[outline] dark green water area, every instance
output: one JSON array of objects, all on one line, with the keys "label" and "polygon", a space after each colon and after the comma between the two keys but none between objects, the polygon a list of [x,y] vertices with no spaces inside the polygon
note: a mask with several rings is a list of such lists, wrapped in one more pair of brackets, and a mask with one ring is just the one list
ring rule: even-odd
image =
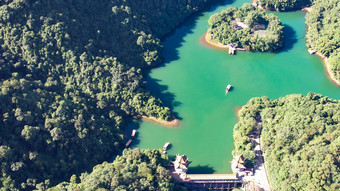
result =
[{"label": "dark green water area", "polygon": [[[286,39],[284,49],[276,53],[243,52],[239,50],[235,56],[228,55],[226,50],[210,47],[202,42],[202,37],[208,28],[208,20],[211,15],[229,7],[239,7],[251,0],[242,0],[232,1],[228,0],[223,4],[212,7],[192,17],[182,24],[163,41],[164,49],[164,65],[151,70],[147,78],[147,87],[155,96],[160,98],[166,105],[170,107],[180,121],[180,126],[171,128],[165,127],[150,121],[136,120],[129,125],[129,129],[135,128],[139,132],[131,147],[156,149],[161,148],[168,140],[171,144],[168,151],[169,155],[186,154],[192,162],[188,173],[232,173],[229,161],[232,161],[233,139],[233,127],[237,121],[236,111],[252,97],[267,96],[271,99],[275,99],[291,94],[299,93],[305,95],[311,91],[322,94],[334,99],[340,99],[340,88],[331,82],[327,76],[321,59],[314,55],[310,55],[307,51],[305,37],[306,30],[305,21],[305,12],[299,11],[282,13],[272,12],[281,19],[285,27],[284,31]],[[234,88],[225,96],[225,89],[229,83]]]}]

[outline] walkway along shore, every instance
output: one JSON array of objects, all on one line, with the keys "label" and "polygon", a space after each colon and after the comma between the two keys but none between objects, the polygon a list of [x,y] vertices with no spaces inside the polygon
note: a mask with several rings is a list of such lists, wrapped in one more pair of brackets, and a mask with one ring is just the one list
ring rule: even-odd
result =
[{"label": "walkway along shore", "polygon": [[270,184],[268,177],[267,169],[265,163],[263,156],[263,153],[261,143],[261,142],[262,120],[260,115],[258,115],[256,119],[257,123],[256,129],[257,130],[252,133],[252,137],[250,139],[251,141],[255,146],[254,150],[256,155],[255,159],[254,168],[254,176],[249,179],[248,181],[252,182],[252,181],[258,186],[265,191],[271,191]]},{"label": "walkway along shore", "polygon": [[140,118],[144,120],[148,120],[159,124],[166,127],[176,127],[180,125],[180,123],[178,119],[177,119],[173,116],[172,120],[168,121],[160,119],[155,118],[155,117],[142,116],[138,115],[140,116],[135,116],[135,118]]}]

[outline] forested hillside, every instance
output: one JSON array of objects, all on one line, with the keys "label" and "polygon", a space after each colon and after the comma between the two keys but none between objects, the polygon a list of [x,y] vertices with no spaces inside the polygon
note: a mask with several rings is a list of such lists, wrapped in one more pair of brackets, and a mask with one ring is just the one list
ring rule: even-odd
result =
[{"label": "forested hillside", "polygon": [[213,15],[209,19],[209,25],[208,34],[212,42],[227,45],[232,43],[236,43],[240,47],[242,47],[248,50],[261,51],[274,51],[279,49],[283,47],[284,40],[283,27],[278,17],[272,14],[268,14],[263,10],[257,8],[246,2],[241,8],[234,8],[230,7],[222,11]]},{"label": "forested hillside", "polygon": [[0,117],[0,186],[4,189],[24,189],[45,188],[75,174],[86,171],[111,156],[122,147],[124,124],[127,117],[137,115],[153,116],[160,119],[168,120],[171,115],[168,107],[163,107],[161,101],[146,91],[143,82],[142,69],[160,63],[160,39],[186,17],[206,4],[208,0],[175,0],[171,1],[151,0],[146,1],[122,0],[104,0],[100,1],[90,0],[9,0],[0,2]]},{"label": "forested hillside", "polygon": [[331,72],[340,83],[340,28],[340,15],[339,17],[340,9],[340,2],[337,0],[317,0],[313,3],[311,12],[307,13],[306,18],[306,23],[308,27],[306,38],[307,38],[308,46],[316,50],[325,56],[329,58],[328,62]]},{"label": "forested hillside", "polygon": [[319,94],[310,93],[306,96],[295,94],[280,98],[276,100],[270,100],[266,97],[256,98],[251,99],[241,110],[239,114],[239,121],[234,127],[235,152],[240,153],[244,153],[248,160],[251,160],[253,156],[253,145],[250,141],[249,136],[256,127],[258,116],[262,117],[262,124],[261,143],[272,189],[277,190],[340,190],[340,149],[340,101],[330,99]]},{"label": "forested hillside", "polygon": [[173,183],[173,181],[168,171],[163,166],[167,165],[171,162],[166,157],[166,155],[162,154],[160,150],[146,150],[134,149],[132,150],[128,149],[124,151],[122,156],[118,156],[112,163],[104,163],[94,167],[92,172],[82,174],[79,178],[73,174],[69,182],[64,182],[50,189],[50,191],[71,190],[81,190],[81,191],[102,189],[103,190],[177,190],[182,190],[183,188]]},{"label": "forested hillside", "polygon": [[255,0],[255,4],[259,5],[259,6],[264,8],[268,10],[282,11],[286,11],[300,9],[307,6],[311,5],[311,3],[315,0]]}]

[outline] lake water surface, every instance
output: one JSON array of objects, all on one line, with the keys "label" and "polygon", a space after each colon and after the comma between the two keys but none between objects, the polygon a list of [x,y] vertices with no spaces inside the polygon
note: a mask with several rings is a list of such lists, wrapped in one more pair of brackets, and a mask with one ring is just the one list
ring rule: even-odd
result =
[{"label": "lake water surface", "polygon": [[[304,17],[305,13],[301,11],[282,13],[275,13],[281,20],[285,27],[286,47],[278,53],[259,53],[238,51],[236,56],[228,55],[226,50],[212,48],[202,43],[201,38],[208,28],[208,20],[210,16],[230,6],[239,7],[251,0],[229,1],[223,5],[212,8],[189,19],[163,41],[164,49],[164,65],[151,71],[147,80],[149,90],[175,112],[181,123],[179,127],[169,128],[147,121],[136,121],[128,127],[138,129],[137,137],[132,147],[156,149],[163,147],[164,143],[168,141],[172,144],[168,152],[170,155],[185,154],[194,162],[190,163],[189,173],[232,173],[229,161],[232,161],[233,139],[233,127],[237,121],[237,117],[235,111],[253,97],[264,96],[274,99],[290,94],[299,93],[305,95],[311,91],[319,93],[334,99],[340,99],[340,88],[333,84],[326,75],[322,60],[314,55],[309,55],[305,46],[306,42],[304,38],[306,30]],[[229,83],[235,88],[225,96],[225,88]]]}]

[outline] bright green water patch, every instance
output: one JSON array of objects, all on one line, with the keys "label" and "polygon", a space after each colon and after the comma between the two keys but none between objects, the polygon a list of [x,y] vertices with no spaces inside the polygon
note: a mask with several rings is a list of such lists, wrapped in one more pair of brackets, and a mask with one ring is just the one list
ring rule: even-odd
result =
[{"label": "bright green water patch", "polygon": [[[241,0],[233,3],[224,5],[188,20],[163,42],[165,48],[164,53],[165,66],[154,69],[149,74],[148,87],[154,94],[162,99],[167,105],[171,106],[181,120],[181,125],[176,128],[167,128],[148,121],[138,122],[138,135],[133,147],[148,148],[161,148],[168,140],[172,145],[169,150],[169,155],[186,154],[192,162],[189,173],[231,173],[230,162],[232,158],[231,152],[233,148],[233,127],[237,120],[235,112],[236,108],[245,104],[250,98],[258,96],[267,96],[272,99],[295,93],[306,94],[311,91],[316,92],[335,99],[340,99],[340,88],[330,82],[325,73],[322,61],[316,56],[308,54],[305,44],[305,13],[300,11],[284,13],[276,13],[286,27],[285,31],[286,37],[286,48],[278,53],[265,53],[239,52],[234,56],[228,55],[226,51],[208,47],[201,42],[201,37],[206,31],[208,27],[207,21],[211,15],[229,6],[240,6],[244,3],[249,1]],[[234,89],[225,96],[225,87],[229,84],[233,85]]]}]

